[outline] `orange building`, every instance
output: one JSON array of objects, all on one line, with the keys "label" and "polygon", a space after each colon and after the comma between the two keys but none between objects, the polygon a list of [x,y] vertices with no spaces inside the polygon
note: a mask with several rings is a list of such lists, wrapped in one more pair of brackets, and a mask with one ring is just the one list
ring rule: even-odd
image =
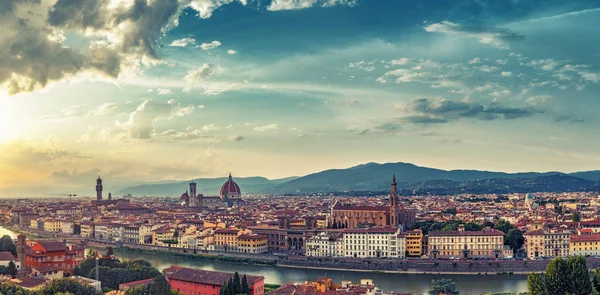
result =
[{"label": "orange building", "polygon": [[80,264],[84,259],[84,249],[75,245],[68,245],[64,242],[52,241],[43,241],[41,242],[34,242],[33,246],[29,247],[26,251],[26,269],[30,270],[32,268],[55,267],[60,269],[65,273],[72,274],[75,267],[80,265]]}]

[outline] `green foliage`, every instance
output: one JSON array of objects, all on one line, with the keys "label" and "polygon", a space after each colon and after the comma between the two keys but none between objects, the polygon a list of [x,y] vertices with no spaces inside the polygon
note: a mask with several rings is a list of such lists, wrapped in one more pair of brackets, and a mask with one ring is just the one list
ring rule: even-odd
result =
[{"label": "green foliage", "polygon": [[33,292],[32,295],[53,295],[59,293],[70,293],[80,295],[98,295],[103,293],[97,291],[92,287],[84,285],[80,283],[73,279],[67,278],[61,279],[55,279],[50,282],[49,285],[38,291]]},{"label": "green foliage", "polygon": [[566,260],[559,257],[552,260],[546,269],[545,278],[545,282],[546,288],[549,294],[568,294],[571,288],[570,278],[571,280],[570,272],[570,268]]},{"label": "green foliage", "polygon": [[506,234],[512,229],[517,229],[507,221],[503,219],[499,219],[494,226],[494,228],[499,230],[505,233]]},{"label": "green foliage", "polygon": [[232,278],[233,284],[233,290],[234,294],[240,294],[242,291],[241,280],[238,272],[235,272]]},{"label": "green foliage", "polygon": [[13,256],[17,257],[17,250],[15,245],[11,237],[7,235],[5,235],[0,238],[0,252],[11,252]]},{"label": "green foliage", "polygon": [[442,294],[447,295],[459,295],[460,291],[457,291],[455,283],[452,280],[448,279],[435,279],[431,281],[430,291],[428,291],[428,295],[438,295]]},{"label": "green foliage", "polygon": [[509,230],[506,234],[504,239],[504,243],[505,245],[509,245],[510,247],[513,251],[513,253],[516,253],[518,249],[520,249],[524,243],[525,240],[523,234],[519,229],[514,229],[514,228]]},{"label": "green foliage", "polygon": [[580,222],[581,218],[581,216],[579,212],[578,211],[574,211],[576,212],[573,212],[572,219],[573,222]]},{"label": "green foliage", "polygon": [[545,287],[545,283],[543,279],[539,274],[533,273],[529,275],[528,274],[527,283],[528,291],[527,295],[547,295],[547,292]]},{"label": "green foliage", "polygon": [[89,259],[95,258],[97,252],[93,249],[89,249],[87,253],[86,254],[86,258]]},{"label": "green foliage", "polygon": [[10,261],[7,268],[8,274],[9,274],[13,277],[17,276],[18,270],[15,263],[12,261]]},{"label": "green foliage", "polygon": [[[156,268],[152,267],[151,263],[142,259],[137,259],[129,261],[120,261],[116,259],[99,259],[98,264],[99,278],[102,283],[102,286],[111,288],[112,289],[118,289],[119,284],[139,280],[151,278],[158,276],[160,273]],[[96,272],[95,260],[86,260],[81,264],[79,268],[74,270],[75,274],[84,276],[90,278],[95,278],[95,270]]]},{"label": "green foliage", "polygon": [[250,291],[246,275],[244,274],[242,278],[241,285],[241,293],[244,294],[249,295],[250,293]]},{"label": "green foliage", "polygon": [[108,256],[109,257],[114,255],[114,249],[112,247],[108,247],[107,249],[106,256]]},{"label": "green foliage", "polygon": [[567,263],[569,267],[570,273],[570,294],[575,295],[588,295],[592,293],[593,287],[590,277],[589,272],[585,258],[581,256],[572,256],[567,259]]}]

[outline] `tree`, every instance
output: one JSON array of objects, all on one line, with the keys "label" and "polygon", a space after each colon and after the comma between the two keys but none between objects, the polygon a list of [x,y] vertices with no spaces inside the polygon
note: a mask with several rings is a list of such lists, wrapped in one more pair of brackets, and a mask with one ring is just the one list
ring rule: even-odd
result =
[{"label": "tree", "polygon": [[228,284],[228,289],[227,287],[228,295],[236,295],[235,288],[233,281],[233,277],[230,277]]},{"label": "tree", "polygon": [[224,282],[222,286],[219,291],[219,295],[227,295],[229,294],[228,290],[228,286],[227,282]]},{"label": "tree", "polygon": [[157,295],[170,295],[171,291],[169,283],[165,279],[164,275],[161,274],[157,276],[156,275],[154,283],[150,284],[149,287],[150,294]]},{"label": "tree", "polygon": [[0,239],[0,252],[11,252],[13,256],[17,257],[17,250],[15,245],[11,237],[7,235],[3,235]]},{"label": "tree", "polygon": [[241,285],[242,290],[242,294],[250,295],[250,291],[246,275],[244,274],[242,278]]},{"label": "tree", "polygon": [[592,294],[593,287],[590,278],[589,272],[585,258],[582,256],[572,256],[567,259],[567,263],[569,267],[570,271],[570,294],[575,295],[587,295]]},{"label": "tree", "polygon": [[574,211],[572,217],[572,221],[575,222],[580,222],[581,218],[580,213],[578,211]]},{"label": "tree", "polygon": [[95,258],[96,254],[96,251],[93,249],[89,249],[86,255],[86,258],[89,259]]},{"label": "tree", "polygon": [[571,288],[571,282],[570,268],[566,260],[559,257],[552,260],[546,268],[545,277],[545,284],[548,294],[568,294]]},{"label": "tree", "polygon": [[242,289],[240,277],[238,272],[235,272],[232,279],[233,283],[233,286],[234,294],[238,294],[242,293]]},{"label": "tree", "polygon": [[435,279],[431,281],[431,290],[427,292],[430,295],[442,295],[440,294],[449,295],[459,295],[459,291],[456,290],[456,286],[454,282],[452,280],[448,279]]},{"label": "tree", "polygon": [[531,273],[527,278],[527,286],[528,290],[527,294],[530,295],[547,295],[546,289],[545,287],[545,283],[543,279],[540,275],[535,273]]},{"label": "tree", "polygon": [[599,279],[600,273],[600,269],[596,269],[594,273],[593,272],[593,276],[592,283],[594,288],[596,292],[596,293],[600,293],[600,277]]},{"label": "tree", "polygon": [[7,268],[8,274],[10,274],[13,278],[17,275],[18,271],[18,270],[15,263],[12,261],[10,261]]},{"label": "tree", "polygon": [[55,279],[50,281],[49,285],[38,292],[35,292],[36,295],[53,295],[59,293],[70,293],[80,295],[98,295],[103,293],[97,291],[92,287],[82,284],[73,279],[67,278],[62,279]]},{"label": "tree", "polygon": [[106,256],[108,256],[109,257],[114,255],[114,251],[112,247],[108,247],[107,249]]},{"label": "tree", "polygon": [[494,226],[494,228],[503,232],[506,234],[512,229],[514,229],[516,228],[507,221],[503,219],[499,219]]},{"label": "tree", "polygon": [[513,254],[514,254],[521,248],[524,243],[525,239],[522,233],[519,229],[510,229],[506,235],[505,236],[504,244],[509,245],[512,250],[513,250]]}]

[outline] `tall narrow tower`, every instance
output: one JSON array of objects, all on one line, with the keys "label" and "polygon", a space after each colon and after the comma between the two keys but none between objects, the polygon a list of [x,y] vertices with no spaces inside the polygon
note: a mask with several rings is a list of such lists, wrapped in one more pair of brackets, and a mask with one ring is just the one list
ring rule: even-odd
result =
[{"label": "tall narrow tower", "polygon": [[398,218],[398,200],[397,185],[394,173],[392,180],[390,195],[390,207],[389,211],[390,219],[390,226],[396,227],[399,225]]},{"label": "tall narrow tower", "polygon": [[189,204],[191,207],[195,207],[198,206],[196,188],[196,183],[192,181],[192,182],[189,183]]},{"label": "tall narrow tower", "polygon": [[26,269],[26,236],[20,233],[17,237],[17,253],[20,264],[20,269],[22,270]]},{"label": "tall narrow tower", "polygon": [[103,200],[102,199],[102,192],[103,188],[102,183],[102,179],[98,175],[96,188],[97,196],[97,201]]}]

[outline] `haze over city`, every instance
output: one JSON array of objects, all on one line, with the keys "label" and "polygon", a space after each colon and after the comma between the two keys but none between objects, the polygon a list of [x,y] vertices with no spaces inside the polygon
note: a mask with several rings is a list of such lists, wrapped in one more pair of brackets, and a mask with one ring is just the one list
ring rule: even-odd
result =
[{"label": "haze over city", "polygon": [[510,172],[525,171],[553,171],[570,172],[599,169],[600,57],[600,9],[597,1],[477,1],[473,0],[441,1],[298,0],[254,0],[44,1],[8,1],[0,5],[0,123],[0,197],[18,197],[86,190],[92,195],[95,178],[100,174],[112,191],[143,182],[182,180],[202,177],[261,176],[272,178],[300,176],[328,169],[348,167],[369,162],[405,162],[442,169],[474,169]]}]

